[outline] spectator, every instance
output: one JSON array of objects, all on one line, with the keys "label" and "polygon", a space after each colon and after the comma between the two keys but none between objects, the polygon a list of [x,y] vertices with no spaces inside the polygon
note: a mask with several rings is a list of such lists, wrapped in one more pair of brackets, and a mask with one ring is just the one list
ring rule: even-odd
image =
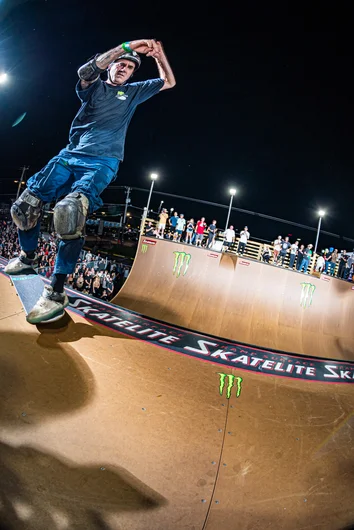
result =
[{"label": "spectator", "polygon": [[289,269],[291,269],[292,270],[294,266],[295,261],[298,251],[299,242],[298,240],[290,246],[290,252]]},{"label": "spectator", "polygon": [[250,237],[250,234],[246,225],[243,230],[242,230],[240,234],[240,238],[238,246],[237,253],[241,255],[241,256],[244,254],[245,248]]},{"label": "spectator", "polygon": [[315,270],[318,272],[322,273],[324,271],[325,265],[325,259],[323,255],[319,255],[317,259],[316,264]]},{"label": "spectator", "polygon": [[155,235],[157,233],[154,227],[153,226],[151,221],[149,221],[147,225],[145,227],[145,235],[149,237],[151,237]]},{"label": "spectator", "polygon": [[106,300],[110,300],[113,295],[114,286],[113,283],[112,277],[108,274],[107,273],[105,289],[106,295],[107,296]]},{"label": "spectator", "polygon": [[90,293],[91,294],[96,297],[99,298],[102,293],[101,292],[101,279],[99,275],[97,275],[91,278],[90,286],[91,290],[89,291]]},{"label": "spectator", "polygon": [[303,257],[302,262],[300,266],[299,272],[302,272],[302,268],[304,272],[306,274],[307,274],[308,268],[313,252],[312,250],[313,246],[312,244],[309,244],[306,248],[303,253]]},{"label": "spectator", "polygon": [[349,257],[346,252],[346,250],[343,250],[341,253],[339,261],[338,273],[337,274],[338,278],[343,279],[345,279],[345,275],[346,265],[348,261]]},{"label": "spectator", "polygon": [[289,243],[289,238],[287,235],[284,240],[281,241],[281,248],[279,253],[279,257],[278,259],[282,262],[277,264],[280,264],[282,266],[284,266],[284,262],[288,251],[291,246],[290,241]]},{"label": "spectator", "polygon": [[180,214],[179,218],[177,218],[177,221],[175,231],[173,236],[174,240],[180,242],[182,235],[185,229],[186,221],[184,217],[184,214]]},{"label": "spectator", "polygon": [[297,255],[296,265],[296,269],[298,272],[301,266],[304,255],[304,249],[306,248],[302,244],[298,250]]},{"label": "spectator", "polygon": [[208,231],[208,238],[206,246],[206,248],[210,248],[214,245],[215,241],[215,237],[217,232],[217,226],[216,228],[217,221],[215,220],[214,219],[210,225],[209,224]]},{"label": "spectator", "polygon": [[194,229],[194,219],[192,218],[188,221],[187,225],[186,234],[186,238],[185,242],[188,244],[192,244],[192,240]]},{"label": "spectator", "polygon": [[278,257],[282,247],[282,236],[278,236],[278,238],[274,241],[273,246],[274,244],[273,262],[275,265],[278,261]]},{"label": "spectator", "polygon": [[169,228],[170,226],[169,235],[171,240],[176,230],[177,223],[178,219],[178,214],[175,210],[174,215],[170,217],[169,222]]},{"label": "spectator", "polygon": [[164,235],[165,225],[166,227],[166,222],[168,218],[168,213],[166,208],[163,208],[162,211],[159,216],[159,221],[157,233],[157,237],[163,239]]},{"label": "spectator", "polygon": [[[206,227],[205,218],[203,217],[197,222],[195,231],[196,233],[196,247],[201,246],[204,236],[204,232]],[[199,242],[199,246],[198,244]]]},{"label": "spectator", "polygon": [[338,249],[335,249],[332,253],[332,255],[329,262],[329,275],[333,277],[334,277],[335,274],[335,270],[338,257]]},{"label": "spectator", "polygon": [[265,263],[269,263],[269,262],[271,255],[270,249],[268,245],[264,245],[263,251],[262,254],[262,259]]},{"label": "spectator", "polygon": [[75,273],[74,276],[74,285],[73,283],[74,288],[81,292],[84,290],[85,283],[85,279],[82,271],[75,279]]},{"label": "spectator", "polygon": [[329,265],[330,264],[330,260],[332,256],[333,250],[334,250],[332,246],[330,249],[326,248],[324,252],[325,265],[324,272],[326,274],[327,274]]},{"label": "spectator", "polygon": [[349,257],[346,266],[346,273],[345,277],[348,281],[352,281],[353,276],[354,262],[354,250]]},{"label": "spectator", "polygon": [[232,245],[235,241],[236,234],[235,233],[233,225],[229,225],[231,226],[224,232],[225,241],[224,239],[223,245],[223,249],[226,253],[228,250]]}]

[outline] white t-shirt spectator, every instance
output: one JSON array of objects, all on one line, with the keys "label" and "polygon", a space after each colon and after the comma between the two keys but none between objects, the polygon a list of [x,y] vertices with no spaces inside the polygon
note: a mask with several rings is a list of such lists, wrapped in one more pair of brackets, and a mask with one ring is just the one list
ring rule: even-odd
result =
[{"label": "white t-shirt spectator", "polygon": [[232,229],[227,229],[225,232],[225,238],[227,242],[232,242],[234,240],[235,236],[235,231]]},{"label": "white t-shirt spectator", "polygon": [[281,251],[282,245],[282,241],[278,239],[274,241],[274,250],[279,251]]},{"label": "white t-shirt spectator", "polygon": [[322,256],[318,256],[316,264],[316,270],[318,271],[320,269],[324,268],[325,262],[324,257]]},{"label": "white t-shirt spectator", "polygon": [[291,245],[290,252],[292,254],[296,254],[298,249],[298,245],[296,245],[295,243]]},{"label": "white t-shirt spectator", "polygon": [[250,237],[250,233],[247,231],[243,231],[245,230],[241,231],[240,236],[240,242],[243,243],[247,243],[247,242]]},{"label": "white t-shirt spectator", "polygon": [[176,226],[176,230],[179,230],[184,231],[186,223],[186,222],[185,218],[178,218]]}]

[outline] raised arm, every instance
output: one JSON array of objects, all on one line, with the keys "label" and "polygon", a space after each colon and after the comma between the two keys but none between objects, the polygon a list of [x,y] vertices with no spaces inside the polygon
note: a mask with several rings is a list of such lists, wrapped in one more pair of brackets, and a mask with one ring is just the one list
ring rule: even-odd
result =
[{"label": "raised arm", "polygon": [[176,81],[171,67],[162,46],[162,42],[156,41],[156,47],[152,51],[147,53],[147,56],[151,56],[155,59],[160,77],[164,80],[164,84],[160,90],[164,90],[172,88],[176,85]]},{"label": "raised arm", "polygon": [[149,39],[141,39],[139,40],[131,41],[120,45],[106,52],[95,57],[80,67],[78,71],[78,75],[81,81],[82,90],[86,88],[97,80],[102,73],[107,69],[110,64],[116,60],[122,55],[127,52],[132,51],[148,55],[158,51],[157,43],[153,40]]}]

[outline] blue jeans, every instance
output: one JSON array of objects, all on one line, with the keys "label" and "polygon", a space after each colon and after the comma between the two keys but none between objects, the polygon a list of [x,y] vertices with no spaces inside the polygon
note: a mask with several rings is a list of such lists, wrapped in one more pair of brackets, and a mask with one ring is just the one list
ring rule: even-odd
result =
[{"label": "blue jeans", "polygon": [[334,276],[336,265],[336,263],[334,262],[329,262],[329,274],[333,276]]},{"label": "blue jeans", "polygon": [[290,254],[289,267],[291,269],[293,269],[294,264],[296,256],[296,254],[292,254],[292,253]]},{"label": "blue jeans", "polygon": [[[75,154],[64,149],[56,156],[40,171],[31,177],[27,183],[27,188],[45,203],[51,202],[72,192],[80,192],[89,199],[89,213],[93,212],[103,205],[100,195],[116,176],[120,160],[109,157],[97,157],[85,155]],[[74,271],[77,260],[84,243],[84,237],[72,240],[60,240],[55,264],[54,273],[70,274]],[[27,231],[18,230],[19,239],[21,247],[25,252],[33,251],[37,248],[40,226],[40,221],[35,227]]]},{"label": "blue jeans", "polygon": [[302,272],[302,268],[304,268],[304,273],[306,273],[308,268],[309,263],[309,259],[303,258],[299,271],[300,272]]}]

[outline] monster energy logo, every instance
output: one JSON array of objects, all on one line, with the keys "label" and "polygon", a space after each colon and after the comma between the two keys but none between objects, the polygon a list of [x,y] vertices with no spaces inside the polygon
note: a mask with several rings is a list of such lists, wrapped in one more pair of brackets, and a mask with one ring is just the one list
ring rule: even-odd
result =
[{"label": "monster energy logo", "polygon": [[240,396],[242,388],[241,386],[243,381],[242,377],[237,377],[231,374],[218,373],[219,377],[220,377],[219,392],[221,396],[223,395],[223,391],[225,386],[226,378],[228,378],[228,383],[226,391],[226,395],[227,399],[230,399],[232,390],[236,381],[236,399]]},{"label": "monster energy logo", "polygon": [[304,308],[304,309],[310,307],[312,304],[313,295],[316,289],[316,286],[310,283],[303,282],[302,284],[301,282],[302,289],[300,302],[300,306]]},{"label": "monster energy logo", "polygon": [[176,274],[177,279],[179,277],[184,266],[183,275],[182,273],[183,277],[187,272],[189,264],[191,259],[191,255],[184,252],[180,252],[176,251],[174,253],[175,257],[173,270],[173,274]]},{"label": "monster energy logo", "polygon": [[142,244],[141,249],[141,251],[143,254],[147,252],[148,248],[148,245],[146,244]]}]

